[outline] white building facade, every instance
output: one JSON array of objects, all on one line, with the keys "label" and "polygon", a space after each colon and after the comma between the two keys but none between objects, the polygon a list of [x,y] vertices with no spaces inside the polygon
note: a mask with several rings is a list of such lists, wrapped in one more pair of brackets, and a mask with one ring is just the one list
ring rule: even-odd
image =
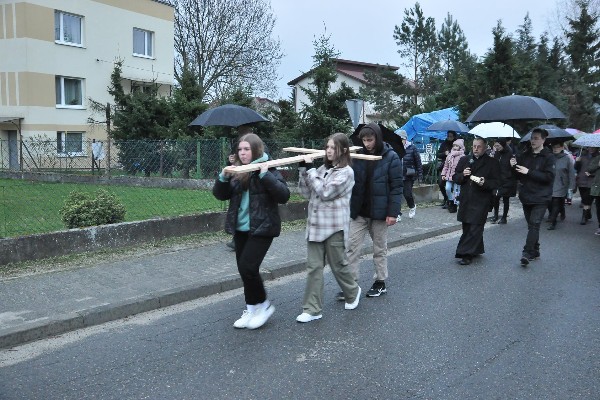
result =
[{"label": "white building facade", "polygon": [[123,86],[126,92],[153,83],[160,84],[160,95],[170,95],[174,79],[174,8],[161,0],[0,0],[0,140],[9,151],[1,151],[3,165],[9,163],[12,167],[20,158],[17,142],[31,138],[45,138],[56,141],[56,152],[85,156],[88,151],[82,143],[91,139],[106,140],[105,125],[91,125],[88,119],[102,120],[105,116],[92,113],[89,98],[103,104],[114,102],[108,91],[115,61],[122,61]]}]

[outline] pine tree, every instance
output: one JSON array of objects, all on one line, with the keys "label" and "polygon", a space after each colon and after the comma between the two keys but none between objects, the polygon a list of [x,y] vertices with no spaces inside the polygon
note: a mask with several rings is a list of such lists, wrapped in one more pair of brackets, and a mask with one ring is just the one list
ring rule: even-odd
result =
[{"label": "pine tree", "polygon": [[500,19],[492,31],[494,39],[494,43],[493,47],[486,55],[483,62],[485,71],[487,91],[491,98],[495,98],[512,94],[515,88],[513,75],[515,60],[514,62],[513,51],[514,45],[511,37],[507,35]]},{"label": "pine tree", "polygon": [[534,39],[532,35],[532,22],[527,12],[522,25],[517,29],[517,39],[515,45],[515,61],[514,82],[515,92],[520,95],[531,96],[537,94],[538,88],[538,80],[537,71],[535,64],[537,47]]}]

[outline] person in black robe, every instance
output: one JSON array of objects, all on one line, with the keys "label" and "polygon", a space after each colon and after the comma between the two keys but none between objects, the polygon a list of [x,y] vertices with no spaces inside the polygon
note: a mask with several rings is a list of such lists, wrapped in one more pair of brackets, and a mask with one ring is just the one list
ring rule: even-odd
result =
[{"label": "person in black robe", "polygon": [[473,146],[471,154],[460,159],[452,181],[461,185],[457,218],[462,224],[462,233],[456,251],[455,257],[461,259],[459,263],[463,265],[469,265],[474,257],[484,253],[483,231],[487,216],[493,205],[493,196],[500,183],[500,169],[498,161],[486,154],[487,144],[483,138],[476,137],[473,142]]}]

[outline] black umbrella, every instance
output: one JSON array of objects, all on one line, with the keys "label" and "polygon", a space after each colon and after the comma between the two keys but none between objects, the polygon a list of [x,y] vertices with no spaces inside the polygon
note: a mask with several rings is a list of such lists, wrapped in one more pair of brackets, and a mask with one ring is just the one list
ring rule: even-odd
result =
[{"label": "black umbrella", "polygon": [[[382,137],[383,141],[389,144],[392,148],[402,159],[406,153],[402,140],[399,135],[395,134],[392,130],[379,123],[377,125],[379,126],[382,132]],[[350,137],[350,139],[355,146],[363,146],[361,139],[359,137],[359,131],[367,124],[359,124]]]},{"label": "black umbrella", "polygon": [[250,108],[232,104],[226,104],[206,111],[201,114],[192,121],[188,126],[228,126],[235,127],[256,122],[269,122],[269,120],[259,113]]},{"label": "black umbrella", "polygon": [[466,125],[458,121],[454,120],[446,120],[440,121],[435,122],[425,129],[428,131],[453,131],[459,133],[468,133],[469,129]]},{"label": "black umbrella", "polygon": [[[562,142],[574,139],[574,136],[564,129],[554,125],[550,124],[542,124],[533,129],[539,128],[544,129],[549,133],[546,139],[546,143]],[[519,142],[526,142],[530,141],[532,131],[528,132]]]},{"label": "black umbrella", "polygon": [[467,123],[476,122],[499,122],[511,120],[537,120],[566,119],[565,115],[556,107],[546,100],[539,98],[530,96],[510,95],[490,100],[478,107],[466,120]]}]

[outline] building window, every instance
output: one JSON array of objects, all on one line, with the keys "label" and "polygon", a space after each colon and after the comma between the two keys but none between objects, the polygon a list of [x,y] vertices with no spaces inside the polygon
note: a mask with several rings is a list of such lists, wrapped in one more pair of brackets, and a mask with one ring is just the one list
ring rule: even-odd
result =
[{"label": "building window", "polygon": [[56,76],[55,80],[56,92],[56,105],[62,107],[83,108],[83,79],[65,77],[61,76]]},{"label": "building window", "polygon": [[72,44],[82,46],[82,17],[60,11],[55,11],[55,42]]},{"label": "building window", "polygon": [[59,155],[70,156],[84,156],[83,147],[83,132],[77,132],[57,131],[57,152]]},{"label": "building window", "polygon": [[146,57],[153,57],[153,34],[152,32],[136,28],[133,28],[133,54],[136,55]]}]

